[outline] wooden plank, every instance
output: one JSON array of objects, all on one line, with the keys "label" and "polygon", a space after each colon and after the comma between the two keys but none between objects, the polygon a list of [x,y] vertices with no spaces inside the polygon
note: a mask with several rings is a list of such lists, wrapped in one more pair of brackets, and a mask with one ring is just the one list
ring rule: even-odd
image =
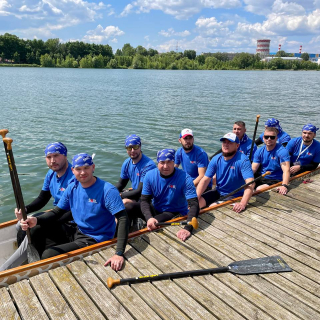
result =
[{"label": "wooden plank", "polygon": [[0,291],[0,319],[5,320],[16,320],[21,319],[8,292],[7,288],[1,288]]},{"label": "wooden plank", "polygon": [[275,202],[269,199],[265,204],[263,197],[257,197],[249,202],[249,206],[257,207],[258,208],[262,208],[261,212],[259,212],[259,215],[263,215],[264,217],[269,218],[278,223],[282,225],[286,226],[292,230],[302,234],[306,236],[310,239],[315,239],[318,243],[320,240],[320,227],[315,227],[313,224],[301,219],[302,214],[298,212],[293,209],[288,209],[288,207],[282,206]]},{"label": "wooden plank", "polygon": [[58,290],[52,281],[47,273],[43,273],[39,275],[29,279],[30,283],[37,295],[43,307],[50,318],[55,319],[77,319],[66,302],[63,298]]},{"label": "wooden plank", "polygon": [[[196,303],[193,304],[194,312],[198,312],[199,314],[197,319],[212,319],[218,317],[220,318],[223,313],[224,317],[228,316],[233,319],[240,319],[242,318],[237,312],[233,310],[220,300],[215,298],[210,291],[203,286],[196,280],[189,277],[190,278],[174,279],[172,280],[194,299]],[[143,241],[136,241],[131,243],[131,245],[156,267],[160,270],[160,273],[177,272],[182,270],[179,264],[174,263],[167,258],[169,256],[169,252],[159,252],[153,248],[153,244],[149,245]],[[152,234],[141,237],[145,240],[153,236]],[[188,261],[187,267],[192,262]]]},{"label": "wooden plank", "polygon": [[79,319],[105,319],[104,315],[101,313],[97,307],[84,291],[71,274],[65,266],[64,266],[49,271],[49,275],[65,298],[65,299],[72,308],[74,312]]},{"label": "wooden plank", "polygon": [[[123,306],[118,302],[105,285],[105,284],[100,281],[98,277],[96,277],[92,270],[82,261],[76,261],[67,266],[67,267],[90,298],[98,306],[100,310],[107,318],[112,319],[133,319]],[[90,260],[90,257],[86,258]]]},{"label": "wooden plank", "polygon": [[[193,300],[182,290],[170,280],[166,280],[152,284],[148,282],[137,284],[132,284],[131,287],[162,319],[189,319],[194,313],[192,306]],[[125,267],[117,273],[123,278],[131,278],[148,274],[157,274],[160,272],[140,255],[129,243],[126,248],[125,258],[127,259]],[[114,253],[111,248],[101,254],[107,259],[106,253],[108,252],[109,256]],[[133,266],[133,262],[136,264]]]},{"label": "wooden plank", "polygon": [[49,319],[41,305],[37,297],[30,286],[27,280],[23,280],[9,286],[10,293],[15,301],[22,319],[28,319],[26,320],[32,319],[36,320],[45,319]]},{"label": "wooden plank", "polygon": [[302,189],[290,189],[289,195],[302,202],[304,202],[308,204],[310,204],[318,208],[320,208],[320,204],[319,201],[308,192]]},{"label": "wooden plank", "polygon": [[[271,256],[274,255],[281,255],[288,264],[297,272],[306,277],[306,286],[308,283],[310,292],[320,296],[320,292],[318,287],[320,275],[320,273],[309,267],[308,267],[303,263],[288,254],[284,251],[280,251],[277,247],[270,246],[268,239],[256,231],[252,228],[240,223],[231,217],[219,211],[214,211],[214,216],[209,213],[201,215],[201,218],[210,224],[221,225],[221,229],[233,237],[263,253],[263,255]],[[284,273],[283,276],[290,277],[291,273]],[[317,287],[313,288],[316,283]]]},{"label": "wooden plank", "polygon": [[[224,292],[228,292],[224,285],[216,286],[218,282],[212,275],[207,275],[193,278],[174,279],[174,281],[200,303],[216,316],[223,319],[241,319],[244,317],[239,314],[239,310],[235,311],[233,307],[228,305],[225,300],[226,297],[217,298],[216,293],[221,290]],[[145,245],[140,240],[132,245],[145,256],[150,261],[160,269],[162,273],[171,272],[176,272],[184,270],[192,270],[196,268],[196,263],[189,259],[185,259],[183,254],[170,245],[166,244],[153,233],[142,238],[151,244],[144,249]],[[250,312],[244,312],[249,316]],[[242,307],[240,311],[244,311]],[[157,251],[152,248],[153,246]],[[256,315],[261,313],[257,312]]]},{"label": "wooden plank", "polygon": [[291,241],[284,236],[283,235],[283,239],[280,234],[273,230],[273,231],[269,233],[267,228],[260,224],[260,222],[255,221],[249,218],[246,213],[240,215],[236,215],[231,209],[225,208],[221,208],[217,210],[222,212],[239,222],[253,229],[256,234],[258,234],[258,237],[263,237],[267,241],[269,245],[294,258],[302,262],[312,268],[316,270],[320,270],[320,261],[309,256],[297,249],[294,245],[297,242]]},{"label": "wooden plank", "polygon": [[[113,288],[112,287],[111,292],[115,297],[126,309],[134,318],[139,319],[157,319],[155,320],[161,319],[144,301],[131,287],[125,286],[117,286]],[[90,267],[99,278],[103,282],[106,284],[109,277],[116,279],[121,278],[118,274],[109,267],[104,267],[103,265],[106,260],[102,255],[98,254],[94,254],[94,255],[85,259],[85,261],[89,267]],[[110,254],[107,253],[107,256],[110,257]]]},{"label": "wooden plank", "polygon": [[319,219],[318,220],[319,213],[319,209],[309,204],[305,203],[302,202],[296,199],[295,199],[293,195],[291,196],[289,191],[288,195],[284,196],[274,192],[269,192],[267,193],[263,193],[259,194],[259,196],[265,199],[269,199],[283,206],[286,206],[288,210],[289,209],[293,209],[298,212],[304,214],[300,219],[308,221],[316,226],[320,226]]},{"label": "wooden plank", "polygon": [[[300,300],[299,291],[294,293],[289,290],[286,292],[284,288],[275,286],[267,280],[270,276],[269,274],[256,275],[241,277],[241,280],[261,293],[266,301],[269,299],[274,301],[274,304],[277,304],[281,306],[299,317],[312,320],[320,316],[320,314],[312,307],[305,304]],[[205,257],[209,255],[206,260],[206,267],[210,267],[210,257],[214,254],[216,247],[215,245],[211,245],[212,236],[209,237],[207,241],[208,243],[204,245],[203,243],[203,239],[210,235],[206,232],[203,232],[204,237],[200,240],[197,236],[190,238],[187,242],[190,246],[190,250],[193,255],[187,257],[197,262],[197,255],[202,254],[201,257]],[[186,255],[186,245],[180,242],[170,241],[170,247],[175,246],[175,248],[182,248],[178,250]],[[234,276],[230,274],[226,274],[218,277],[226,278],[230,287],[237,286],[233,280]],[[231,260],[243,260],[239,256],[238,251],[235,249]],[[173,235],[177,228],[169,228]],[[284,310],[280,310],[283,312],[291,319],[293,315],[288,315]],[[224,249],[225,247],[221,240],[219,245]],[[227,259],[225,259],[224,265],[227,265]],[[163,237],[164,241],[167,241],[167,237]],[[200,243],[203,247],[199,251]],[[320,299],[318,299],[317,304],[319,303]],[[266,304],[270,305],[270,301]],[[274,315],[274,311],[270,315]],[[253,302],[256,303],[256,298]],[[247,260],[250,257],[246,257]],[[242,290],[244,286],[241,286]]]},{"label": "wooden plank", "polygon": [[[198,251],[206,252],[207,248],[202,245],[207,244],[216,249],[217,248],[216,244],[219,239],[229,247],[233,249],[232,258],[235,260],[239,260],[253,258],[251,259],[258,258],[264,255],[264,254],[246,244],[246,243],[239,240],[231,236],[225,232],[225,228],[218,229],[219,225],[217,220],[215,220],[214,225],[210,225],[201,219],[199,219],[199,231],[194,235],[202,241],[198,243],[197,242],[196,247]],[[290,273],[268,274],[268,276],[260,275],[262,277],[279,288],[287,292],[313,308],[316,305],[320,305],[320,299],[314,293],[314,291],[318,290],[319,286],[305,277],[296,272],[292,272]],[[238,253],[242,253],[248,256],[244,258]],[[185,244],[188,245],[189,241]],[[221,224],[222,226],[226,225]]]}]

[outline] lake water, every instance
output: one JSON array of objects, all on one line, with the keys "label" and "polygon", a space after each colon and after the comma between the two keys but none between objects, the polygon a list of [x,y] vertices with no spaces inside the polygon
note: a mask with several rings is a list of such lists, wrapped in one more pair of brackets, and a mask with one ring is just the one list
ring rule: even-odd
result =
[{"label": "lake water", "polygon": [[[68,159],[80,152],[95,153],[96,175],[112,183],[118,180],[121,166],[127,155],[123,145],[126,135],[134,133],[142,137],[142,150],[148,156],[155,159],[157,150],[168,147],[179,148],[178,140],[181,129],[188,127],[194,131],[196,144],[202,147],[211,155],[220,147],[219,137],[232,129],[234,121],[241,120],[246,122],[248,135],[252,137],[257,113],[261,115],[258,133],[262,133],[264,121],[272,116],[279,119],[284,130],[294,136],[300,135],[302,125],[310,121],[320,127],[320,107],[319,82],[320,72],[264,71],[173,71],[139,70],[59,69],[41,68],[0,68],[0,129],[8,128],[10,132],[7,136],[13,138],[13,150],[26,205],[39,194],[47,169],[44,157],[44,148],[49,142],[62,141],[68,148]],[[0,151],[0,222],[13,219],[15,203],[4,151]]]}]

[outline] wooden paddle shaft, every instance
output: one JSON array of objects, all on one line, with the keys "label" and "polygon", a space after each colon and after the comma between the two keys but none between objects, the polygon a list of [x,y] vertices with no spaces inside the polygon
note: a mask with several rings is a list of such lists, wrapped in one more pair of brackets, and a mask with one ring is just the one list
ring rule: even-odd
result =
[{"label": "wooden paddle shaft", "polygon": [[256,120],[255,128],[254,130],[254,134],[252,140],[251,148],[250,149],[249,160],[252,162],[251,158],[254,145],[256,136],[256,134],[258,126],[260,115],[257,115]]}]

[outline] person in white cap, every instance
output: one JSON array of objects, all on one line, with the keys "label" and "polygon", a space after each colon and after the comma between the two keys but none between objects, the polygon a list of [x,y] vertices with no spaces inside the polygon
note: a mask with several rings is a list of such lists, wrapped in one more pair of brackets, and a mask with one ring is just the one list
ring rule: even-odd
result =
[{"label": "person in white cap", "polygon": [[[194,144],[194,137],[193,133],[191,129],[186,128],[181,131],[179,141],[182,147],[178,149],[175,155],[175,167],[177,167],[181,164],[183,170],[188,173],[191,177],[195,186],[196,187],[204,175],[208,166],[209,162],[208,156],[206,152],[200,147]],[[212,189],[212,182],[209,182],[208,189]]]},{"label": "person in white cap", "polygon": [[[197,188],[197,192],[200,208],[206,207],[219,200],[220,196],[225,196],[245,184],[254,180],[254,176],[249,158],[238,150],[240,142],[238,137],[233,133],[226,133],[220,140],[222,143],[222,154],[219,154],[212,158],[209,164],[204,177],[200,181]],[[234,211],[239,213],[245,209],[253,193],[253,184],[252,184],[232,195],[232,198],[234,198],[242,196],[241,201],[234,204],[233,209]],[[216,189],[202,194],[214,175],[216,175]]]}]

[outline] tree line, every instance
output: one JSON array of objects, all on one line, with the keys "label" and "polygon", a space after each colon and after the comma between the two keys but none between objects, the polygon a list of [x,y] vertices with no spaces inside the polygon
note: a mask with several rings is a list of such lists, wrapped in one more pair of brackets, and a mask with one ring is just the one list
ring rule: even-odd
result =
[{"label": "tree line", "polygon": [[21,39],[14,35],[6,33],[0,36],[0,58],[2,66],[18,65],[23,66],[59,67],[70,68],[109,68],[113,69],[122,68],[145,69],[176,70],[215,70],[262,69],[319,70],[320,66],[309,61],[309,56],[306,52],[302,55],[303,61],[291,60],[284,60],[280,57],[289,56],[286,52],[282,51],[277,52],[276,57],[269,62],[261,61],[260,56],[242,52],[231,56],[226,53],[217,52],[197,55],[195,50],[185,50],[181,52],[172,51],[164,53],[160,53],[156,50],[151,48],[147,49],[142,46],[133,47],[128,43],[114,53],[111,45],[91,44],[80,41],[61,43],[58,38],[52,39],[45,41],[36,39],[30,40]]}]

